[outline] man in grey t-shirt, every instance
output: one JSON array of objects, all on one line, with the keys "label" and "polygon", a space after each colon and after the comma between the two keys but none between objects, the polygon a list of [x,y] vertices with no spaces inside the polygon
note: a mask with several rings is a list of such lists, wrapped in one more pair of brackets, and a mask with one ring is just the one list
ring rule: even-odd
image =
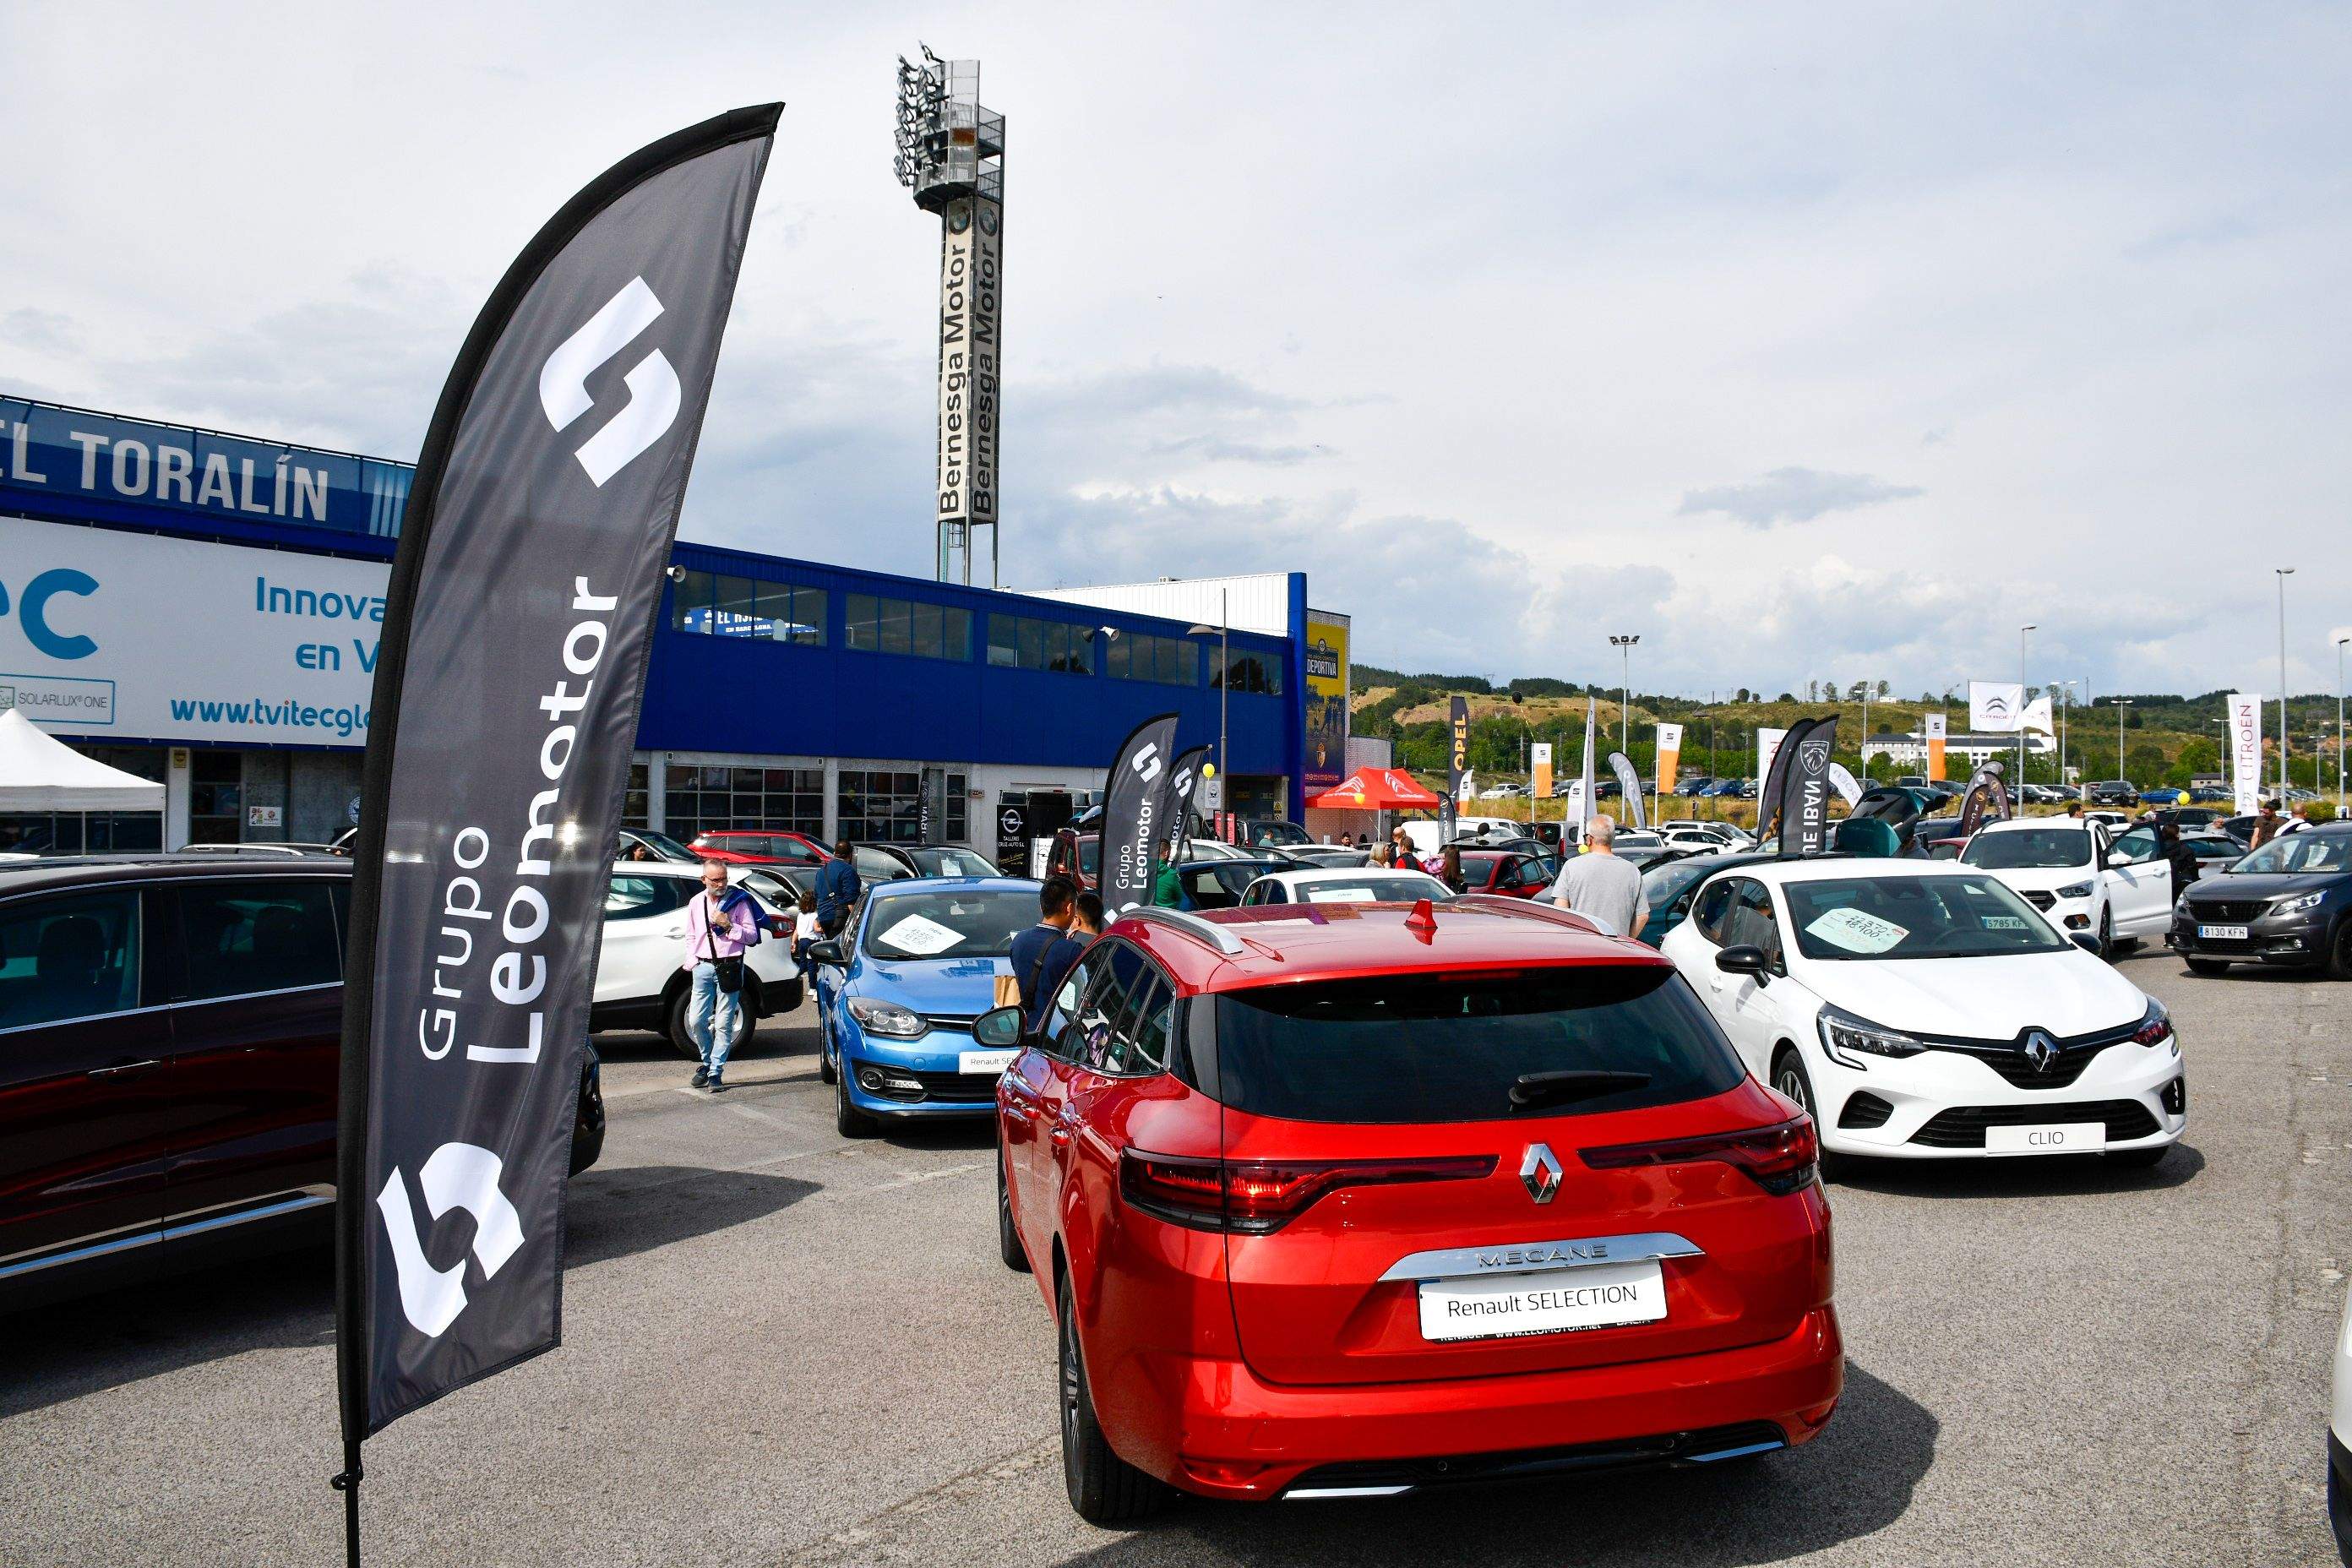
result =
[{"label": "man in grey t-shirt", "polygon": [[1586,825],[1584,842],[1589,847],[1584,853],[1568,855],[1549,896],[1555,904],[1589,919],[1609,933],[1636,938],[1647,921],[1640,870],[1613,853],[1615,825],[1612,817],[1600,814]]}]

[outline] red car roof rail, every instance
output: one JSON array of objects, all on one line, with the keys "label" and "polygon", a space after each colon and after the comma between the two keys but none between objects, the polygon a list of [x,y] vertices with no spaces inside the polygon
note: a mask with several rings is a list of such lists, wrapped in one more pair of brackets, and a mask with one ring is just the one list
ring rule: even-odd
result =
[{"label": "red car roof rail", "polygon": [[1243,957],[1248,951],[1238,935],[1219,923],[1208,921],[1192,913],[1166,908],[1145,906],[1125,910],[1119,918],[1141,920],[1150,923],[1163,924],[1172,930],[1206,942],[1221,954],[1229,957]]},{"label": "red car roof rail", "polygon": [[1469,907],[1536,918],[1581,931],[1602,935],[1599,929],[1582,916],[1539,899],[1522,899],[1490,893],[1460,894],[1449,901],[1454,907]]}]

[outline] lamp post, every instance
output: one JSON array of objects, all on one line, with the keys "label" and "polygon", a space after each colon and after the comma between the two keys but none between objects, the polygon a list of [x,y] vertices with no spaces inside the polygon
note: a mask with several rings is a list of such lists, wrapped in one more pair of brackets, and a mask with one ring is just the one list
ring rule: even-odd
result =
[{"label": "lamp post", "polygon": [[2057,690],[2060,698],[2058,751],[2056,783],[2063,790],[2065,781],[2067,747],[2066,735],[2066,710],[2069,704],[2071,689],[2081,683],[2075,680],[2068,679],[2046,683],[2049,689]]},{"label": "lamp post", "polygon": [[2133,700],[2122,698],[2112,698],[2108,700],[2117,712],[2118,725],[2118,742],[2116,775],[2119,782],[2124,779],[2125,721],[2123,710],[2133,704]]},{"label": "lamp post", "polygon": [[1220,622],[1215,627],[1198,623],[1188,628],[1188,635],[1198,636],[1216,635],[1220,640],[1218,687],[1220,694],[1220,718],[1217,753],[1218,800],[1217,811],[1222,816],[1231,809],[1224,797],[1229,786],[1230,770],[1227,746],[1230,681],[1230,629],[1228,589],[1220,587]]},{"label": "lamp post", "polygon": [[2274,568],[2278,583],[2278,629],[2280,681],[2279,708],[2279,799],[2284,802],[2287,798],[2289,739],[2287,722],[2287,710],[2284,606],[2284,578],[2294,574],[2295,568]]},{"label": "lamp post", "polygon": [[2338,757],[2339,790],[2338,813],[2341,817],[2346,812],[2346,784],[2347,776],[2345,750],[2346,725],[2345,649],[2347,643],[2352,643],[2352,636],[2336,638],[2339,668],[2339,696]]},{"label": "lamp post", "polygon": [[1612,634],[1610,643],[1620,649],[1622,681],[1621,695],[1621,749],[1630,753],[1630,648],[1640,641],[1639,634],[1621,635]]}]

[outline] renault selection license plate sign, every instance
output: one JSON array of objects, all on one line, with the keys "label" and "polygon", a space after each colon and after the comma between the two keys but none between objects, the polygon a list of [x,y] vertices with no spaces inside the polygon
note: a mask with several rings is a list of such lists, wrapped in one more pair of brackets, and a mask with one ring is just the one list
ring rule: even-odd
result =
[{"label": "renault selection license plate sign", "polygon": [[1655,1321],[1667,1316],[1662,1266],[1651,1259],[1493,1278],[1450,1279],[1422,1282],[1419,1287],[1420,1324],[1424,1338],[1434,1342],[1563,1331]]},{"label": "renault selection license plate sign", "polygon": [[2239,941],[2249,940],[2249,928],[2243,925],[2219,925],[2199,924],[2198,932],[2200,939],[2221,941]]},{"label": "renault selection license plate sign", "polygon": [[1985,1149],[1988,1155],[2019,1155],[2090,1152],[2103,1152],[2105,1146],[2105,1123],[2095,1122],[1987,1127]]},{"label": "renault selection license plate sign", "polygon": [[959,1073],[964,1075],[1000,1074],[1012,1064],[1019,1053],[1013,1049],[978,1049],[959,1052]]}]

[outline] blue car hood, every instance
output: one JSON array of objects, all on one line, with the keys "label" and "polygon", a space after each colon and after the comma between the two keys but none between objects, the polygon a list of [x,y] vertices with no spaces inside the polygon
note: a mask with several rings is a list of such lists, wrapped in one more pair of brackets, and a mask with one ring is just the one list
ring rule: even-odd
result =
[{"label": "blue car hood", "polygon": [[853,989],[856,994],[887,1001],[919,1013],[977,1015],[993,1006],[995,975],[1011,973],[1009,960],[1002,958],[950,958],[881,961],[868,957]]}]

